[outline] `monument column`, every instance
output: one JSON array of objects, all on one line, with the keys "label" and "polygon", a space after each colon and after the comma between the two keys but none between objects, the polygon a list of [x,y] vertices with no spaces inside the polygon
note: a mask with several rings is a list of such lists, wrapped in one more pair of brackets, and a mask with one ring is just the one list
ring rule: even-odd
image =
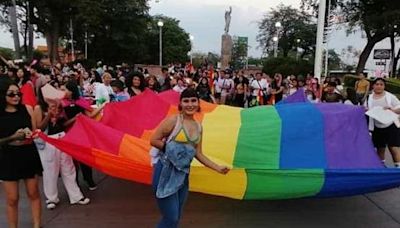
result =
[{"label": "monument column", "polygon": [[231,6],[229,9],[230,10],[225,12],[225,30],[224,28],[225,33],[222,35],[221,40],[222,40],[221,45],[221,69],[225,69],[229,67],[230,66],[229,64],[231,60],[232,56],[232,52],[233,44],[232,38],[229,34],[229,30],[231,18],[232,8]]}]

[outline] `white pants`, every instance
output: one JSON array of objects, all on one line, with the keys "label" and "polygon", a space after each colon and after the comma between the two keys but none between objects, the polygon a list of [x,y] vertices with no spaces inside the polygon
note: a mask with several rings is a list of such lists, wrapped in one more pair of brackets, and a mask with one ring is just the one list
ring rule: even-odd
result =
[{"label": "white pants", "polygon": [[[76,179],[76,172],[72,157],[62,152],[53,146],[45,142],[45,147],[41,150],[39,152],[43,168],[43,176],[44,192],[46,197],[48,201],[55,202],[59,202],[58,194],[58,190],[57,185],[59,175],[61,171],[61,177],[69,197],[71,205],[77,202],[83,198],[83,194],[77,184]],[[64,132],[52,135],[49,135],[49,137],[54,138],[59,138],[64,136],[66,134]]]}]

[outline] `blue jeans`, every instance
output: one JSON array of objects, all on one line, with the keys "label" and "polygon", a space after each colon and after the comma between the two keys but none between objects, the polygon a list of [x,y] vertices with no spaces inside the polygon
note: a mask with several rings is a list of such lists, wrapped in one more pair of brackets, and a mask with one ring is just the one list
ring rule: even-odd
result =
[{"label": "blue jeans", "polygon": [[[180,190],[174,194],[165,198],[156,198],[157,203],[159,208],[162,215],[162,218],[157,227],[160,228],[174,228],[178,227],[178,225],[182,212],[183,206],[187,198],[188,194],[189,187],[188,176],[186,176],[184,184]],[[154,167],[153,176],[153,181],[152,186],[155,194],[156,193],[161,171],[163,166],[160,160]]]}]

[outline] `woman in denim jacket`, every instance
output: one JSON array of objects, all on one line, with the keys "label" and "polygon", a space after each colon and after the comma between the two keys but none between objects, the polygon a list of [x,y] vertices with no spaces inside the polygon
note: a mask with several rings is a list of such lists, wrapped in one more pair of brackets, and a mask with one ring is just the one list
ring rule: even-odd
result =
[{"label": "woman in denim jacket", "polygon": [[[158,225],[159,228],[170,227],[177,227],[181,216],[182,209],[188,193],[188,176],[190,163],[193,156],[204,165],[222,174],[229,172],[229,167],[219,165],[213,162],[202,153],[202,129],[200,123],[196,122],[194,118],[194,114],[200,111],[198,95],[194,89],[186,89],[181,94],[179,107],[180,115],[170,117],[164,120],[151,138],[151,145],[161,151],[157,154],[153,155],[154,168],[153,179],[153,188],[156,194],[157,203],[162,215],[162,219]],[[176,154],[181,152],[183,156]],[[181,156],[182,161],[178,161]]]}]

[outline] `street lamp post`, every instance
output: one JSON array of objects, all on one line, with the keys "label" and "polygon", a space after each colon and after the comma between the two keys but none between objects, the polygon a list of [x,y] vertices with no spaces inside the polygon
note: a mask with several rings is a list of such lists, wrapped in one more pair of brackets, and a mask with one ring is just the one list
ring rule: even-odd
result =
[{"label": "street lamp post", "polygon": [[194,37],[193,35],[189,35],[190,43],[191,47],[190,52],[190,62],[192,65],[193,61],[193,49],[192,51],[193,47],[193,43]]},{"label": "street lamp post", "polygon": [[85,59],[87,59],[88,55],[87,57],[88,46],[87,48],[88,44],[88,35],[86,30],[85,32]]},{"label": "street lamp post", "polygon": [[296,58],[297,62],[299,59],[299,55],[300,55],[299,51],[299,47],[301,40],[302,39],[297,39],[296,42],[297,43],[296,50]]},{"label": "street lamp post", "polygon": [[71,46],[71,58],[73,62],[75,59],[74,43],[73,32],[73,24],[72,17],[70,17],[70,30]]},{"label": "street lamp post", "polygon": [[[85,59],[88,59],[88,48],[89,38],[88,33],[89,32],[85,31]],[[90,37],[92,39],[96,36],[93,34],[91,34]]]},{"label": "street lamp post", "polygon": [[277,58],[277,54],[279,53],[277,53],[278,45],[278,41],[279,39],[276,35],[274,38],[273,36],[274,48],[274,57]]},{"label": "street lamp post", "polygon": [[162,66],[162,28],[164,25],[163,21],[159,20],[161,21],[158,21],[157,25],[159,28],[159,65]]},{"label": "street lamp post", "polygon": [[276,35],[277,36],[273,37],[273,40],[275,44],[274,53],[274,57],[277,58],[278,56],[279,40],[280,30],[282,27],[281,21],[280,23],[279,21],[275,23],[276,31]]}]

